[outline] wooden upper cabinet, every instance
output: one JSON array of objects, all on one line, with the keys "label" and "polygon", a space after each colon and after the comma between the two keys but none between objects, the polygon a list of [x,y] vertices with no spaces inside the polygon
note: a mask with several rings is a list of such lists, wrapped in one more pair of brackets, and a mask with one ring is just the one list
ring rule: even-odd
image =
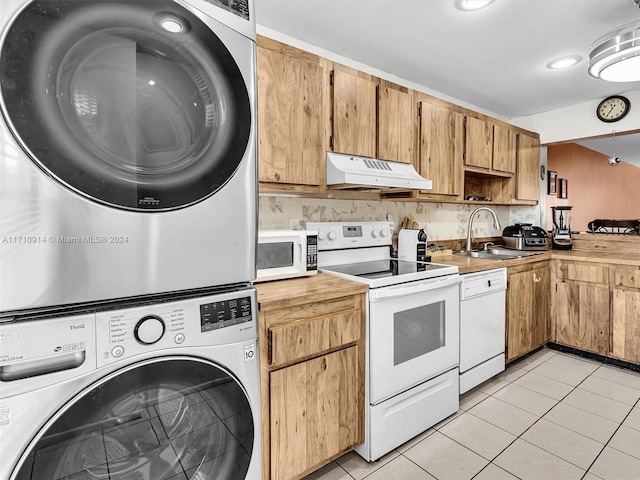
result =
[{"label": "wooden upper cabinet", "polygon": [[493,132],[492,125],[486,121],[469,116],[466,116],[466,123],[465,156],[464,161],[465,165],[481,168],[490,169],[492,166],[493,142]]},{"label": "wooden upper cabinet", "polygon": [[514,173],[516,169],[516,133],[511,129],[502,125],[495,124],[493,127],[493,154],[492,169],[509,173]]},{"label": "wooden upper cabinet", "polygon": [[333,73],[333,122],[332,126],[333,146],[333,151],[337,152],[369,157],[376,157],[376,83],[370,79],[360,76],[356,72],[352,73],[336,69]]},{"label": "wooden upper cabinet", "polygon": [[539,200],[540,194],[540,182],[539,178],[540,164],[540,144],[539,139],[531,136],[520,133],[517,137],[516,200]]},{"label": "wooden upper cabinet", "polygon": [[412,94],[392,88],[388,86],[378,85],[378,149],[377,158],[407,163],[414,163],[414,110]]},{"label": "wooden upper cabinet", "polygon": [[423,176],[432,180],[432,189],[426,193],[448,195],[459,195],[461,188],[461,173],[464,144],[464,115],[443,106],[436,105],[423,101],[419,103],[420,117],[419,173]]},{"label": "wooden upper cabinet", "polygon": [[258,108],[258,166],[260,182],[273,182],[283,184],[292,184],[318,186],[324,185],[326,141],[325,132],[326,104],[328,85],[325,78],[326,73],[320,58],[313,55],[259,36],[257,52]]}]

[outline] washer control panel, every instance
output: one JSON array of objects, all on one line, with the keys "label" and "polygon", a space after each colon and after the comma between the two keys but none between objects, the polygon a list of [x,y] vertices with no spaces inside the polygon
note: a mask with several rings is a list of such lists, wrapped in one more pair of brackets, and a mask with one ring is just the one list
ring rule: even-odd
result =
[{"label": "washer control panel", "polygon": [[96,327],[97,361],[98,366],[109,364],[122,359],[149,352],[178,347],[183,348],[216,345],[241,341],[257,337],[257,301],[254,287],[240,290],[195,298],[96,313]]}]

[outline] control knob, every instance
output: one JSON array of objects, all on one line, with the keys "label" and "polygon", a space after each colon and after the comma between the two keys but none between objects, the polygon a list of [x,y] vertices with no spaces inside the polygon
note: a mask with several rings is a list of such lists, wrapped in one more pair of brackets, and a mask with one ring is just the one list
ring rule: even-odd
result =
[{"label": "control knob", "polygon": [[326,239],[326,233],[323,231],[319,231],[318,234],[318,240],[323,241]]},{"label": "control knob", "polygon": [[380,237],[384,238],[385,237],[387,236],[387,230],[383,229],[381,229],[380,232]]},{"label": "control knob", "polygon": [[134,330],[134,338],[140,343],[144,345],[151,345],[157,342],[161,339],[165,332],[166,327],[164,321],[159,317],[155,315],[149,315],[140,319],[136,324]]},{"label": "control knob", "polygon": [[338,237],[337,236],[336,232],[332,231],[331,230],[328,234],[328,236],[329,240],[333,241],[334,240]]}]

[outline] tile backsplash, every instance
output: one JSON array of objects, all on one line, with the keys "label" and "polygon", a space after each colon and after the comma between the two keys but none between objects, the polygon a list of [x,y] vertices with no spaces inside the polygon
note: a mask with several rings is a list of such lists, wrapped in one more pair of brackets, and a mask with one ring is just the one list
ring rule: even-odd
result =
[{"label": "tile backsplash", "polygon": [[[333,221],[375,221],[386,220],[389,213],[394,217],[395,231],[399,230],[404,217],[410,217],[426,230],[429,240],[449,240],[466,238],[469,216],[474,209],[482,205],[383,201],[320,199],[265,195],[259,197],[259,229],[290,229],[290,219],[297,219],[303,229],[308,221],[318,222]],[[536,206],[524,207],[490,206],[496,213],[503,227],[515,223],[530,223],[540,226],[540,209]],[[485,237],[500,236],[501,232],[494,230],[492,217],[489,212],[479,212],[474,223],[474,237]]]}]

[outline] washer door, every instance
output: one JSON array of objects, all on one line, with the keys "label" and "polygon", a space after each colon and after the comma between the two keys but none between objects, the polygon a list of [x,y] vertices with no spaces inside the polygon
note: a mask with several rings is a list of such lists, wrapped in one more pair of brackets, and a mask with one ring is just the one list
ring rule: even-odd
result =
[{"label": "washer door", "polygon": [[216,364],[186,357],[165,357],[134,365],[110,375],[72,400],[49,422],[23,457],[19,471],[11,478],[22,479],[97,479],[124,480],[245,479],[251,459],[254,439],[253,417],[245,390],[229,372]]},{"label": "washer door", "polygon": [[[242,160],[249,141],[251,126],[251,106],[247,88],[233,56],[212,29],[187,9],[172,1],[140,0],[36,1],[30,3],[16,18],[9,28],[1,51],[0,74],[4,116],[12,131],[32,160],[48,174],[72,190],[98,202],[130,210],[170,210],[195,203],[213,194],[232,177]],[[252,55],[252,41],[234,33]],[[210,19],[211,24],[227,31],[225,27]]]}]

